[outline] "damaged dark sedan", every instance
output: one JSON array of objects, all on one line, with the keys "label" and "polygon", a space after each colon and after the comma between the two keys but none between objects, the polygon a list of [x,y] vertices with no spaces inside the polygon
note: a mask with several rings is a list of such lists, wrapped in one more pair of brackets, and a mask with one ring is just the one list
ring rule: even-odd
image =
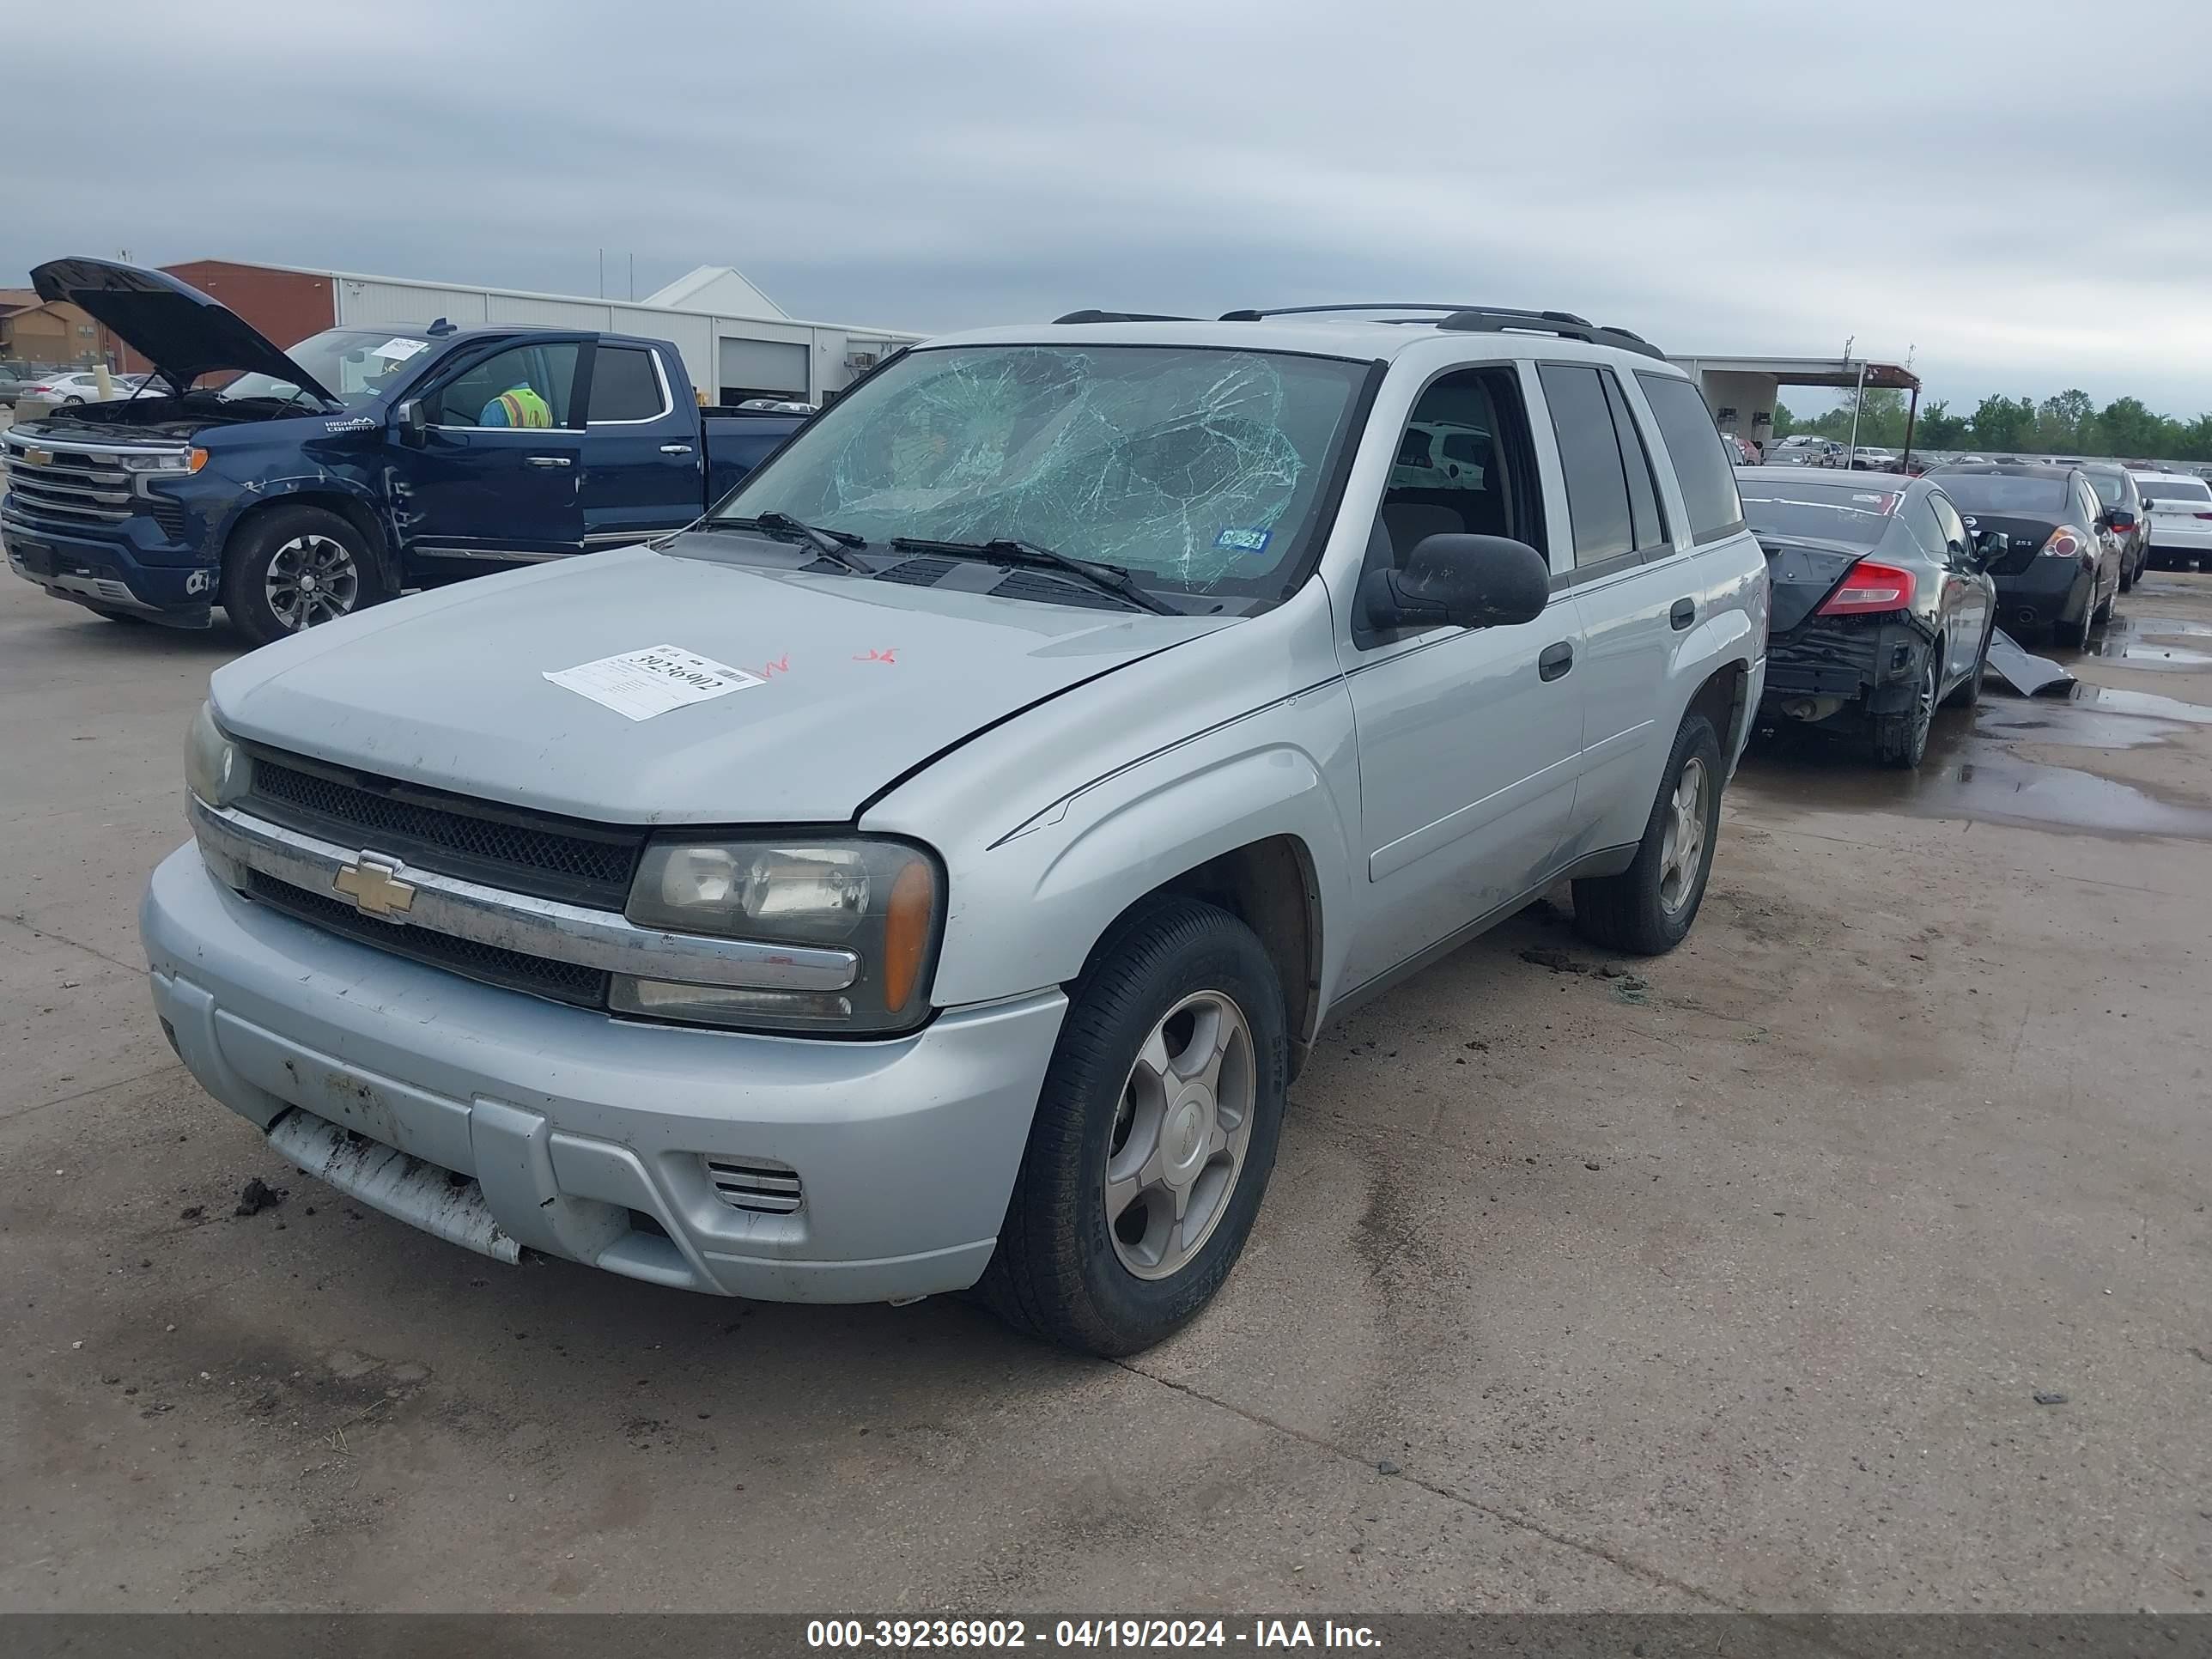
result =
[{"label": "damaged dark sedan", "polygon": [[1934,480],[1820,475],[1795,468],[1744,468],[1736,474],[1747,520],[1767,556],[1772,595],[1767,672],[1760,713],[1762,726],[1813,726],[1863,738],[1882,765],[1918,767],[1938,704],[1970,705],[1978,699],[1996,616],[1996,588],[1984,566],[2004,550],[2003,538],[1985,533],[1978,543],[1958,509]]}]

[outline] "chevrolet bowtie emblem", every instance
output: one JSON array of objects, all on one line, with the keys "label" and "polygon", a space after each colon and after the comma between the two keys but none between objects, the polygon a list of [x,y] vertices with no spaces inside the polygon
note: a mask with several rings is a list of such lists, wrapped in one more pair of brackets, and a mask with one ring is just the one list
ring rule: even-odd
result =
[{"label": "chevrolet bowtie emblem", "polygon": [[53,453],[40,448],[27,448],[23,453],[23,458],[27,464],[40,466],[51,465],[54,459]]},{"label": "chevrolet bowtie emblem", "polygon": [[416,891],[412,884],[398,879],[399,863],[363,852],[356,862],[343,867],[333,879],[333,888],[351,900],[362,913],[387,919],[409,911]]}]

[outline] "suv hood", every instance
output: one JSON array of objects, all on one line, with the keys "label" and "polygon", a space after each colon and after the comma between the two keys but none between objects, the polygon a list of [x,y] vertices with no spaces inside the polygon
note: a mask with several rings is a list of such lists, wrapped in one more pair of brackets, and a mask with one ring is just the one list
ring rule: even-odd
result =
[{"label": "suv hood", "polygon": [[[640,547],[483,579],[388,604],[257,651],[217,671],[210,684],[216,714],[234,736],[353,768],[465,794],[592,820],[618,823],[843,823],[893,781],[986,727],[1066,690],[1229,624],[1232,618],[1168,617],[1015,600],[668,554]],[[666,644],[763,678],[763,683],[635,721],[544,677],[607,657]]]},{"label": "suv hood", "polygon": [[179,392],[201,374],[232,370],[264,373],[296,385],[332,404],[336,398],[285,353],[227,307],[165,272],[87,257],[50,261],[32,271],[34,289],[43,301],[64,301],[79,307],[144,357]]}]

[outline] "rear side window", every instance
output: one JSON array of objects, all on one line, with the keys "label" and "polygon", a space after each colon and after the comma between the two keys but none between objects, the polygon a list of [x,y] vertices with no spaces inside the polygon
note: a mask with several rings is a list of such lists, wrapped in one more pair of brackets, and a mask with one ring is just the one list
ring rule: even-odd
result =
[{"label": "rear side window", "polygon": [[1621,453],[1629,489],[1636,548],[1640,551],[1668,547],[1669,540],[1647,446],[1639,426],[1630,408],[1617,378],[1608,371],[1601,374]]},{"label": "rear side window", "polygon": [[1735,473],[1711,413],[1697,386],[1686,379],[1638,371],[1638,377],[1654,414],[1683,495],[1693,539],[1700,544],[1731,533],[1742,527],[1743,517]]},{"label": "rear side window", "polygon": [[1624,464],[1606,392],[1597,368],[1579,365],[1540,365],[1539,373],[1560,453],[1572,531],[1576,566],[1584,567],[1627,555],[1634,550],[1634,526]]},{"label": "rear side window", "polygon": [[602,345],[597,350],[593,367],[588,419],[592,422],[651,420],[666,411],[651,353],[641,348]]}]

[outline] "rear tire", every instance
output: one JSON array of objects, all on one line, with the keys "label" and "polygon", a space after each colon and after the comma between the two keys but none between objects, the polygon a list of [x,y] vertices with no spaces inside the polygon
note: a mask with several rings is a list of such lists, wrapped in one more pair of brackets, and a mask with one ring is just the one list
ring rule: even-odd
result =
[{"label": "rear tire", "polygon": [[[1140,907],[1107,934],[1077,984],[1045,1080],[997,1247],[976,1289],[988,1307],[1023,1333],[1104,1358],[1134,1353],[1158,1342],[1203,1310],[1225,1279],[1249,1235],[1274,1159],[1288,1082],[1284,998],[1269,957],[1251,929],[1225,911],[1189,898],[1167,897]],[[1196,1217],[1195,1236],[1185,1236],[1182,1223]],[[1207,1085],[1202,1048],[1213,1054]]]},{"label": "rear tire", "polygon": [[221,599],[233,624],[255,646],[264,645],[388,599],[374,555],[356,527],[334,512],[305,505],[277,507],[254,520],[234,538],[224,559]]},{"label": "rear tire", "polygon": [[1924,758],[1937,697],[1943,644],[1940,640],[1928,648],[1911,708],[1901,713],[1874,716],[1869,723],[1869,738],[1873,756],[1879,765],[1902,769],[1917,769]]},{"label": "rear tire", "polygon": [[[1575,926],[1581,935],[1599,945],[1633,955],[1658,955],[1675,948],[1690,930],[1701,903],[1717,841],[1723,774],[1719,742],[1708,719],[1694,713],[1686,717],[1674,741],[1634,862],[1620,875],[1577,879],[1572,884]],[[1694,767],[1694,804],[1681,799]],[[1697,842],[1685,852],[1684,838],[1693,828]]]}]

